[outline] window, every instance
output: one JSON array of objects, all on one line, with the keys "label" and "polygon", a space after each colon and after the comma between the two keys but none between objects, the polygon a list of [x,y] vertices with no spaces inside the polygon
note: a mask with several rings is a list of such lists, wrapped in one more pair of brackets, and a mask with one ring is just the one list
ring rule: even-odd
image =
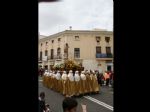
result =
[{"label": "window", "polygon": [[106,47],[106,54],[111,54],[111,47]]},{"label": "window", "polygon": [[99,54],[101,53],[101,47],[96,47],[96,53]]},{"label": "window", "polygon": [[41,46],[42,48],[42,44],[41,42]]},{"label": "window", "polygon": [[51,59],[55,58],[54,57],[54,49],[51,49]]},{"label": "window", "polygon": [[61,52],[61,48],[58,48],[57,51],[57,56],[60,56]]},{"label": "window", "polygon": [[108,44],[110,40],[110,37],[105,37],[105,40]]},{"label": "window", "polygon": [[46,42],[46,45],[48,45],[48,42]]},{"label": "window", "polygon": [[80,48],[74,48],[74,58],[80,58]]},{"label": "window", "polygon": [[54,43],[54,40],[52,40],[52,43]]},{"label": "window", "polygon": [[48,52],[49,51],[45,50],[45,56],[48,56]]},{"label": "window", "polygon": [[75,36],[75,40],[79,40],[79,36]]},{"label": "window", "polygon": [[65,44],[67,48],[69,47],[67,42],[66,44]]},{"label": "window", "polygon": [[40,60],[42,60],[42,51],[40,51]]},{"label": "window", "polygon": [[68,53],[68,49],[69,47],[67,42],[64,49],[64,53]]},{"label": "window", "polygon": [[65,44],[64,53],[64,57],[67,58],[68,58],[68,47],[69,49],[68,43]]},{"label": "window", "polygon": [[58,42],[62,41],[61,40],[61,38],[58,38]]},{"label": "window", "polygon": [[96,40],[99,44],[101,38],[99,37],[101,36],[96,36]]}]

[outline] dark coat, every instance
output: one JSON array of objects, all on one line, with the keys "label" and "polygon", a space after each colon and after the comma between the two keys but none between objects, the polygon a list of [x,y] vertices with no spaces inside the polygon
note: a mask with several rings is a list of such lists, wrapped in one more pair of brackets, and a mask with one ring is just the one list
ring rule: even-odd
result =
[{"label": "dark coat", "polygon": [[45,101],[43,100],[39,100],[39,112],[44,112],[42,111],[46,109],[45,105]]}]

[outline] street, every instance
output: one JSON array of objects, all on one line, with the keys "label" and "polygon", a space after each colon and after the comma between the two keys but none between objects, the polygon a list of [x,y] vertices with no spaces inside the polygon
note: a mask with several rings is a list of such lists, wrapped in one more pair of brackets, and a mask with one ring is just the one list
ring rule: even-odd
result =
[{"label": "street", "polygon": [[[99,94],[86,96],[80,97],[75,99],[78,101],[78,109],[77,107],[78,112],[82,112],[81,109],[81,104],[86,104],[87,106],[87,111],[90,112],[112,112],[113,110],[113,92],[112,88],[104,86],[100,88],[102,89],[101,90]],[[43,86],[42,81],[43,80],[39,79],[39,93],[43,91],[44,93],[45,91],[46,99],[46,103],[50,105],[50,110],[51,108],[52,112],[62,112],[62,102],[64,98],[65,97],[61,95],[61,94],[51,90]]]}]

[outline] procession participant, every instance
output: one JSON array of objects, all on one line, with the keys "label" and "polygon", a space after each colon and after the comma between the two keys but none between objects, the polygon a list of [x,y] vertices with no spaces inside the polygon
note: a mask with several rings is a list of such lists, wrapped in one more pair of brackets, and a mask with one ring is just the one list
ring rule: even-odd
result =
[{"label": "procession participant", "polygon": [[53,71],[51,78],[51,89],[55,90],[54,89],[55,83],[54,85],[55,81],[54,82],[55,78],[55,71]]},{"label": "procession participant", "polygon": [[50,71],[50,75],[49,84],[49,88],[52,89],[52,81],[53,71]]},{"label": "procession participant", "polygon": [[87,90],[88,95],[89,94],[92,93],[93,89],[92,91],[92,80],[90,78],[90,73],[87,71],[85,75],[86,75],[86,82],[87,86],[86,84]]},{"label": "procession participant", "polygon": [[59,71],[56,71],[55,78],[55,91],[59,92],[58,91],[58,84],[57,75],[59,75],[59,72],[58,74]]},{"label": "procession participant", "polygon": [[74,96],[75,94],[75,87],[74,83],[75,85],[73,73],[71,69],[68,74],[69,84],[68,89],[68,93],[70,97]]},{"label": "procession participant", "polygon": [[45,79],[46,75],[45,77],[46,73],[46,70],[43,75],[43,84],[45,87]]},{"label": "procession participant", "polygon": [[61,78],[62,80],[63,92],[62,90],[63,95],[68,96],[68,84],[69,80],[67,75],[66,72],[67,71],[64,71]]},{"label": "procession participant", "polygon": [[81,89],[80,87],[81,91],[81,92],[83,95],[87,93],[87,89],[86,84],[87,86],[86,82],[87,84],[86,79],[86,77],[84,73],[84,71],[82,71],[80,76],[81,78]]},{"label": "procession participant", "polygon": [[49,88],[49,72],[47,70],[46,79],[46,87]]},{"label": "procession participant", "polygon": [[48,75],[48,88],[51,88],[51,79],[52,71],[50,71]]},{"label": "procession participant", "polygon": [[62,72],[60,72],[60,81],[59,79],[60,83],[59,81],[60,85],[60,89],[59,91],[62,95],[63,93],[63,89],[62,80],[61,76],[62,78]]},{"label": "procession participant", "polygon": [[75,96],[79,96],[81,94],[81,90],[80,92],[81,88],[80,90],[81,84],[81,80],[80,79],[79,72],[77,70],[75,73],[75,77],[74,75],[75,79]]},{"label": "procession participant", "polygon": [[54,85],[54,87],[53,85],[55,92],[57,89],[57,82],[56,75],[57,77],[56,72],[56,70],[53,75],[55,77],[53,79],[54,83],[53,81]]},{"label": "procession participant", "polygon": [[92,80],[92,84],[93,92],[95,93],[99,93],[100,89],[97,79],[97,77],[95,73],[95,72],[94,70],[91,74],[91,76],[90,76]]},{"label": "procession participant", "polygon": [[88,73],[88,70],[85,70],[85,73]]},{"label": "procession participant", "polygon": [[44,87],[45,85],[45,73],[44,73],[42,78],[43,82]]},{"label": "procession participant", "polygon": [[95,90],[96,93],[99,93],[100,91],[101,86],[99,85],[98,81],[98,77],[95,73],[94,75],[94,82],[97,88]]},{"label": "procession participant", "polygon": [[102,73],[99,73],[98,76],[98,82],[101,87],[103,84],[103,79],[104,77]]},{"label": "procession participant", "polygon": [[47,81],[46,83],[47,77],[47,70],[45,70],[43,78],[43,85],[46,86],[46,85]]},{"label": "procession participant", "polygon": [[60,92],[61,86],[61,81],[60,83],[61,79],[60,81],[61,78],[60,71],[57,71],[56,78],[56,89],[59,93]]}]

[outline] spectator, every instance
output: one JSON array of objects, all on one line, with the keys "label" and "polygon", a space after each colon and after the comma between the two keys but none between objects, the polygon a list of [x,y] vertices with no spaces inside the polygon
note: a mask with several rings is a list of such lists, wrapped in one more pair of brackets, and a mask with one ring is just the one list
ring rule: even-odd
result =
[{"label": "spectator", "polygon": [[113,84],[114,79],[113,81],[114,73],[112,70],[111,75],[111,85],[113,89],[113,87],[114,82]]},{"label": "spectator", "polygon": [[42,77],[45,71],[42,67],[41,70],[41,77]]},{"label": "spectator", "polygon": [[39,112],[41,112],[46,111],[45,100],[45,93],[43,92],[41,92],[39,98]]},{"label": "spectator", "polygon": [[112,85],[112,71],[109,72],[110,81],[110,85]]},{"label": "spectator", "polygon": [[103,78],[104,78],[102,73],[98,73],[98,82],[100,85],[101,87],[103,83]]},{"label": "spectator", "polygon": [[44,112],[51,112],[50,109],[49,105],[47,103],[46,106],[46,111]]},{"label": "spectator", "polygon": [[110,85],[109,84],[110,78],[109,72],[105,72],[104,78],[105,76],[106,86]]},{"label": "spectator", "polygon": [[38,75],[41,76],[41,68],[39,68],[38,71]]},{"label": "spectator", "polygon": [[[72,98],[68,97],[64,99],[62,104],[63,110],[63,112],[77,112],[77,108],[78,104],[76,100]],[[86,105],[82,105],[82,112],[87,112],[86,109]]]},{"label": "spectator", "polygon": [[40,67],[38,71],[39,72],[39,76],[41,76],[41,72],[42,74],[41,69]]}]

